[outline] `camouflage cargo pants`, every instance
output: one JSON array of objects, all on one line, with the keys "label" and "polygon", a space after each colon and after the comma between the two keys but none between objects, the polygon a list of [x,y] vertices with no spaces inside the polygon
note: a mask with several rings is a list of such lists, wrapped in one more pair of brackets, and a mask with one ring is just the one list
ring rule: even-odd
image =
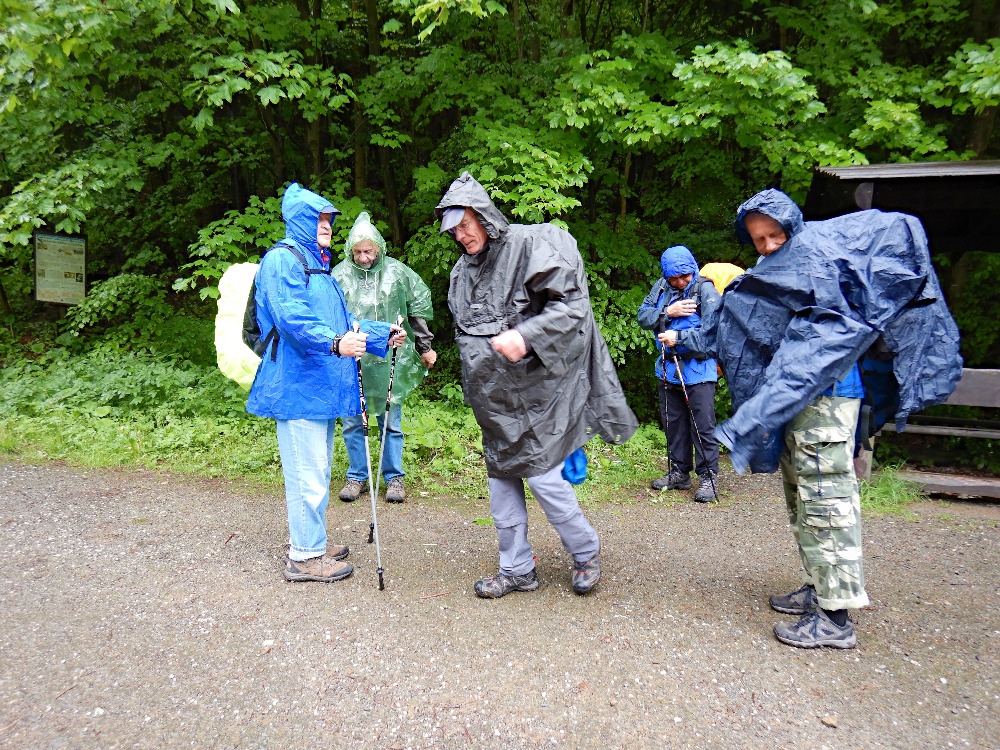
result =
[{"label": "camouflage cargo pants", "polygon": [[804,571],[803,582],[814,586],[820,607],[830,610],[864,607],[870,602],[864,588],[861,537],[860,497],[853,462],[855,432],[860,406],[860,399],[819,396],[787,425],[781,463],[786,503],[791,527],[797,543]]}]

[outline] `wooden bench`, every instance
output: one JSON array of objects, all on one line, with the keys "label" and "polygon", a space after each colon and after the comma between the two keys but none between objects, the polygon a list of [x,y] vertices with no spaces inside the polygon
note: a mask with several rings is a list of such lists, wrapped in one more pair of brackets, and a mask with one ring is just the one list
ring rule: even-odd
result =
[{"label": "wooden bench", "polygon": [[[1000,438],[1000,421],[977,420],[932,416],[915,413],[910,415],[905,433],[980,438],[996,440]],[[925,491],[983,497],[1000,498],[1000,479],[926,472],[909,471],[901,472],[901,476],[922,486]],[[951,405],[991,408],[1000,408],[1000,369],[964,369],[956,389],[945,403]],[[883,426],[882,432],[895,432],[895,425],[890,422]]]}]

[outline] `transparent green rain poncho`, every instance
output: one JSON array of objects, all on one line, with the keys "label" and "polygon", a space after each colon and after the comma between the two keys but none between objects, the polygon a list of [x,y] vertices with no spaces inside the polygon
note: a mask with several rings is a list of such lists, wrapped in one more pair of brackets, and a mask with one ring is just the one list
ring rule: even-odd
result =
[{"label": "transparent green rain poncho", "polygon": [[[403,317],[407,336],[397,355],[391,404],[401,404],[428,372],[415,348],[414,333],[410,323],[411,318],[433,319],[430,290],[417,274],[403,263],[386,255],[386,243],[366,212],[362,212],[354,223],[345,245],[345,259],[334,267],[332,273],[344,293],[349,311],[359,318],[395,323],[398,315]],[[391,353],[383,359],[366,353],[361,360],[363,379],[369,414],[381,414],[385,409],[391,358]],[[353,261],[352,248],[363,240],[369,240],[379,248],[378,256],[368,270]]]}]

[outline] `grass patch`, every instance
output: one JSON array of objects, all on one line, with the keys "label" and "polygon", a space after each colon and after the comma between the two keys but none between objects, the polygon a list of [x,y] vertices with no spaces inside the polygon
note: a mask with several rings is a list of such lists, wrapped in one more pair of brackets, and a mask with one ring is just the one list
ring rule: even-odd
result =
[{"label": "grass patch", "polygon": [[875,515],[896,514],[912,517],[906,506],[911,503],[923,499],[918,485],[900,476],[900,465],[886,465],[880,469],[876,477],[871,480],[863,480],[859,481],[862,509]]},{"label": "grass patch", "polygon": [[[274,421],[245,413],[246,393],[211,366],[151,353],[72,353],[55,348],[32,360],[20,360],[0,370],[0,455],[27,462],[64,461],[73,466],[93,468],[160,469],[198,476],[245,480],[265,490],[280,493],[283,483]],[[476,503],[488,503],[488,485],[481,447],[481,432],[457,385],[437,386],[435,401],[416,391],[407,402],[403,412],[404,462],[408,484]],[[643,425],[632,439],[620,446],[610,446],[597,439],[588,444],[589,480],[577,489],[582,503],[589,505],[608,502],[627,503],[659,473],[657,458],[666,452],[665,439],[657,426]],[[333,457],[332,484],[338,487],[349,466],[343,439],[336,440]],[[370,446],[374,462],[378,454],[379,440],[373,429]]]}]

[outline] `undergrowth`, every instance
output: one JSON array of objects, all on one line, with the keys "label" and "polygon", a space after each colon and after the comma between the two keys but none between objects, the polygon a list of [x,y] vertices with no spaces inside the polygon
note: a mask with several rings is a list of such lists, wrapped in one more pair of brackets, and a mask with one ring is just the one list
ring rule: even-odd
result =
[{"label": "undergrowth", "polygon": [[[64,348],[53,348],[32,359],[20,359],[0,370],[0,454],[28,461],[60,460],[82,467],[162,469],[208,477],[241,478],[278,492],[283,482],[274,422],[245,412],[246,393],[211,366],[152,352],[119,353],[105,349],[77,355]],[[479,429],[456,384],[435,388],[436,401],[416,391],[404,407],[404,465],[410,481],[420,484],[423,490],[482,502],[488,496]],[[587,446],[590,480],[579,488],[581,501],[623,500],[623,487],[643,487],[658,471],[654,458],[666,452],[662,431],[646,424],[623,446],[610,446],[597,439]],[[337,439],[333,457],[333,484],[346,474],[349,460],[342,439]],[[378,439],[373,429],[371,455],[378,456]]]},{"label": "undergrowth", "polygon": [[869,480],[859,481],[862,509],[875,515],[896,514],[911,515],[907,509],[907,505],[922,498],[919,486],[900,475],[900,465],[885,465]]}]

